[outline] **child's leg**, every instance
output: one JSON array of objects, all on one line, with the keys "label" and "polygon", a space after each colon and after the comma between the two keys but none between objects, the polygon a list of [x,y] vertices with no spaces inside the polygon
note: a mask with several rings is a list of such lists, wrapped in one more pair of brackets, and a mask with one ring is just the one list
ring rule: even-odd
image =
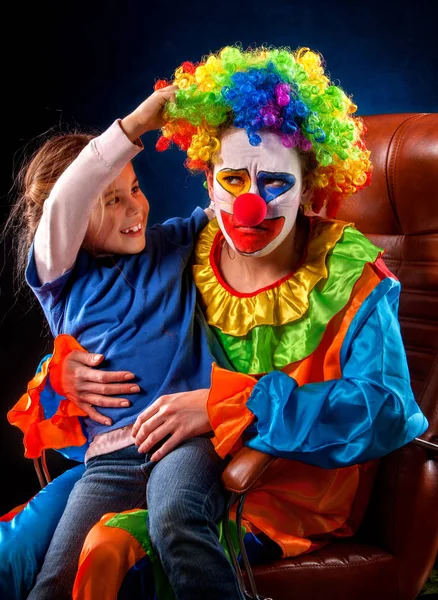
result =
[{"label": "child's leg", "polygon": [[57,527],[35,586],[29,596],[29,600],[67,600],[72,598],[72,590],[82,546],[89,530],[107,512],[119,512],[145,504],[146,488],[148,475],[145,463],[145,455],[140,455],[136,447],[131,447],[91,459],[82,478],[75,484],[62,517]]},{"label": "child's leg", "polygon": [[216,454],[210,439],[198,437],[188,440],[154,465],[148,484],[147,492],[149,516],[149,533],[178,600],[225,600],[238,600],[242,598],[233,569],[219,541],[216,523],[222,518],[224,510],[224,489],[221,483],[221,474],[227,463]]}]

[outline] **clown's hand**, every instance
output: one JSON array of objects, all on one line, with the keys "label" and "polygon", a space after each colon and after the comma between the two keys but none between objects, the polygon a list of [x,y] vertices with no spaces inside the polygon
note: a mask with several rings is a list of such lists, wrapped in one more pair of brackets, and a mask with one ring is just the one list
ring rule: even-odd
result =
[{"label": "clown's hand", "polygon": [[214,219],[216,215],[215,212],[215,205],[213,201],[211,201],[209,206],[208,207],[204,209],[204,211],[209,219],[210,220]]},{"label": "clown's hand", "polygon": [[133,427],[132,434],[138,447],[138,451],[146,453],[165,438],[169,436],[159,449],[155,451],[151,458],[152,461],[157,461],[164,457],[177,446],[187,439],[207,433],[211,430],[207,412],[207,401],[209,389],[196,390],[166,395],[160,397],[137,417]]},{"label": "clown's hand", "polygon": [[146,132],[159,129],[164,125],[163,113],[163,109],[168,101],[175,101],[175,93],[179,88],[175,85],[170,85],[159,90],[155,91],[130,114],[121,120],[120,124],[127,137],[133,142]]},{"label": "clown's hand", "polygon": [[93,354],[73,349],[64,360],[62,366],[62,386],[65,397],[83,410],[92,419],[102,424],[111,426],[112,422],[110,418],[98,412],[95,407],[120,407],[129,406],[130,402],[125,398],[112,396],[130,394],[139,392],[139,387],[134,383],[125,383],[135,377],[134,373],[122,371],[117,372],[100,370],[95,368],[101,363],[104,357],[99,354]]}]

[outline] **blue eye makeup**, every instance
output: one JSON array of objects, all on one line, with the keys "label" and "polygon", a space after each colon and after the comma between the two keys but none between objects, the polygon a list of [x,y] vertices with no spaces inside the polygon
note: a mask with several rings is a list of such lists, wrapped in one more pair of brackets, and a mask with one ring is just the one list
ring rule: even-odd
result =
[{"label": "blue eye makeup", "polygon": [[295,185],[296,181],[295,176],[289,173],[275,172],[268,172],[260,171],[257,176],[257,184],[260,196],[268,203],[291,189]]}]

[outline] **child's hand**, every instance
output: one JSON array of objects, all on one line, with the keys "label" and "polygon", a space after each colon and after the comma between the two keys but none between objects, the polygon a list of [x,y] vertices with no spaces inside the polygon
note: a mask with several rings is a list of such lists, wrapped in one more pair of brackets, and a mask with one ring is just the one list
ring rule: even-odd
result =
[{"label": "child's hand", "polygon": [[163,126],[164,122],[162,115],[163,109],[167,101],[171,100],[175,101],[175,93],[178,88],[176,85],[170,85],[153,93],[130,114],[121,121],[121,126],[129,139],[134,141],[147,131],[159,129]]}]

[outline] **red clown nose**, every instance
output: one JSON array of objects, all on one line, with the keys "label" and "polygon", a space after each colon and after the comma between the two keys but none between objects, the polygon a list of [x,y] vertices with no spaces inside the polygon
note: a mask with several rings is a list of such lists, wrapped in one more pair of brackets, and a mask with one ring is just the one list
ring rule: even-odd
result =
[{"label": "red clown nose", "polygon": [[259,225],[265,218],[267,213],[267,206],[264,200],[259,195],[252,193],[244,193],[236,198],[233,208],[235,219],[242,225],[251,227]]}]

